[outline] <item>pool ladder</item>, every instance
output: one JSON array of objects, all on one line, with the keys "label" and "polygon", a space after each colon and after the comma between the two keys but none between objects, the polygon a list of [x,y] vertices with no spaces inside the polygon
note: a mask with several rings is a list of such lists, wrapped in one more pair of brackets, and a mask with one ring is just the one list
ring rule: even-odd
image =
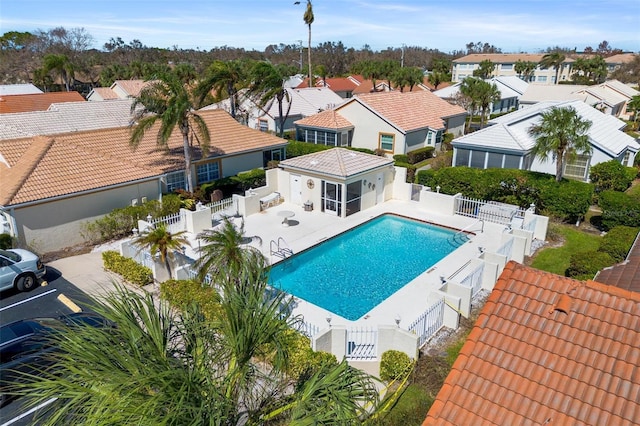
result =
[{"label": "pool ladder", "polygon": [[456,232],[452,238],[452,240],[454,243],[456,242],[458,237],[464,237],[463,243],[469,240],[467,233],[469,230],[478,224],[481,224],[481,228],[480,231],[482,234],[484,231],[484,219],[478,219],[478,220],[474,222],[470,225]]},{"label": "pool ladder", "polygon": [[270,252],[272,256],[276,256],[285,259],[293,255],[293,252],[288,246],[283,238],[284,237],[280,237],[276,240],[270,240]]}]

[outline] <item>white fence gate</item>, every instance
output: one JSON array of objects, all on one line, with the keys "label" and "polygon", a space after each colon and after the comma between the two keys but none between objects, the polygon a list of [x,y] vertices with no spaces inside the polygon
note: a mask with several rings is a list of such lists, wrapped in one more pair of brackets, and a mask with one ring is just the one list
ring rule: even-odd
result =
[{"label": "white fence gate", "polygon": [[377,330],[369,328],[360,327],[347,330],[347,335],[346,358],[352,360],[372,360],[377,358]]},{"label": "white fence gate", "polygon": [[444,299],[441,299],[432,305],[415,321],[409,326],[408,330],[418,336],[418,346],[422,347],[427,341],[431,337],[443,326],[444,310],[444,306],[445,304]]}]

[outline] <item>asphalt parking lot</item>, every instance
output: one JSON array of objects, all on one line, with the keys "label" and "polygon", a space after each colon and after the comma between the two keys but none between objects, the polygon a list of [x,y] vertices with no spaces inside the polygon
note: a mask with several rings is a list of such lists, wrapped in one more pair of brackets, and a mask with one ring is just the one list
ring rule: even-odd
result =
[{"label": "asphalt parking lot", "polygon": [[[38,317],[56,317],[74,312],[91,312],[92,297],[99,297],[112,289],[118,278],[104,270],[102,264],[101,252],[94,252],[86,254],[57,260],[47,264],[47,273],[43,282],[31,291],[22,293],[14,290],[10,290],[0,293],[0,323],[4,324],[23,319]],[[25,407],[26,401],[18,399],[0,408],[0,426],[19,425],[33,425],[34,411]]]}]

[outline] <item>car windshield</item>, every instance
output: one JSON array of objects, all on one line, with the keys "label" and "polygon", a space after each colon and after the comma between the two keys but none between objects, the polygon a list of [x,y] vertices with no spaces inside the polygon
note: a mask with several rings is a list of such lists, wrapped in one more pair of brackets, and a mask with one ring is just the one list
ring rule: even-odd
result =
[{"label": "car windshield", "polygon": [[14,262],[18,262],[21,260],[21,256],[14,252],[9,251],[5,250],[0,250],[0,255],[13,261]]}]

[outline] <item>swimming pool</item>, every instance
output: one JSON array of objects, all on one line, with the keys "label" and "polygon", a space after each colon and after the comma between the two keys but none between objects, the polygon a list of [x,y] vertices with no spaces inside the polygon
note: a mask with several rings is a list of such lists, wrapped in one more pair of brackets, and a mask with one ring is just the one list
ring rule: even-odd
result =
[{"label": "swimming pool", "polygon": [[459,247],[466,239],[455,238],[456,231],[390,214],[385,214],[274,265],[271,269],[269,280],[272,286],[352,321],[357,320],[395,292]]}]

